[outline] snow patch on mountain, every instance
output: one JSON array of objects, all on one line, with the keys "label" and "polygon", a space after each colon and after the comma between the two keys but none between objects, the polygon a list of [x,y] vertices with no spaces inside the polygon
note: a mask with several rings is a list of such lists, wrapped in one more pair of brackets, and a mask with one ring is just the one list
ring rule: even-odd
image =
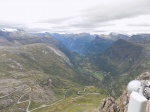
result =
[{"label": "snow patch on mountain", "polygon": [[1,31],[6,32],[14,32],[18,31],[18,29],[8,28],[2,28],[4,29],[0,29]]}]

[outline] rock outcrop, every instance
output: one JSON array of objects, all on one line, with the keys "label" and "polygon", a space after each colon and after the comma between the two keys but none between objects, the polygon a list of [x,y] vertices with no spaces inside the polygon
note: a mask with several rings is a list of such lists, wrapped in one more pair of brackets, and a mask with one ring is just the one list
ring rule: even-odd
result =
[{"label": "rock outcrop", "polygon": [[102,101],[100,105],[99,112],[121,112],[120,109],[117,104],[115,100],[113,99],[115,98],[109,97],[108,97],[103,100]]},{"label": "rock outcrop", "polygon": [[[99,112],[127,112],[127,109],[129,101],[129,96],[126,90],[116,101],[111,97],[108,97],[103,100],[102,101],[100,105]],[[142,74],[136,78],[136,79],[141,81],[142,83],[147,84],[148,82],[149,80],[150,82],[150,73],[148,72],[146,72]],[[146,112],[150,112],[150,101],[148,101],[147,106]]]},{"label": "rock outcrop", "polygon": [[[120,108],[122,107],[123,112],[127,112],[127,109],[129,101],[129,94],[128,96],[127,91],[126,91],[118,98],[117,103]],[[150,73],[148,72],[146,72],[142,74],[136,78],[136,80],[140,80],[142,83],[147,84],[148,84],[148,81],[150,81]],[[150,101],[148,101],[147,108],[147,112],[150,112],[150,111],[148,111],[149,106],[150,108],[150,102],[149,104]]]}]

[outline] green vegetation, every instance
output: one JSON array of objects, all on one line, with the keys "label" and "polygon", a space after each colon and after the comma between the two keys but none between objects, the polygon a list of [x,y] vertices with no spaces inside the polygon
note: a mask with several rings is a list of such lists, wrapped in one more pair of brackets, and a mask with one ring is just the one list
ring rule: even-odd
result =
[{"label": "green vegetation", "polygon": [[[87,88],[85,94],[81,95],[77,93],[80,91],[84,91],[85,86],[91,85],[96,87],[96,80],[103,80],[103,73],[99,72],[94,72],[91,70],[81,68],[81,70],[77,70],[72,66],[70,66],[68,62],[62,57],[53,51],[56,48],[48,44],[34,44],[30,45],[26,45],[18,47],[9,47],[0,49],[0,55],[0,73],[1,73],[0,77],[4,79],[10,79],[15,80],[11,86],[8,84],[10,88],[15,86],[18,87],[23,83],[29,86],[24,90],[18,90],[21,91],[12,95],[12,99],[17,94],[17,98],[15,98],[15,102],[24,94],[26,93],[28,94],[22,97],[21,101],[31,100],[30,110],[37,108],[42,105],[50,105],[56,102],[53,106],[48,106],[41,109],[46,109],[42,112],[48,112],[49,110],[53,110],[53,112],[60,111],[67,112],[72,111],[76,111],[76,105],[80,104],[79,109],[80,111],[87,110],[91,110],[98,107],[101,99],[109,95],[105,91],[97,88]],[[28,102],[22,102],[24,103],[17,104],[13,106],[13,103],[8,106],[12,109],[17,112],[19,108],[27,109]],[[31,92],[27,93],[29,89],[31,86]],[[40,109],[38,109],[34,111],[40,112]],[[93,94],[94,93],[99,93],[101,94]],[[65,95],[65,99],[63,99],[64,95]],[[87,94],[91,92],[92,94]]]},{"label": "green vegetation", "polygon": [[104,74],[102,71],[95,71],[95,72],[90,69],[84,68],[83,69],[79,68],[79,71],[84,74],[89,74],[96,78],[96,79],[103,80],[104,76],[105,72]]},{"label": "green vegetation", "polygon": [[[102,99],[110,95],[117,98],[122,92],[126,88],[126,84],[137,76],[142,72],[148,70],[150,66],[149,58],[143,58],[141,52],[147,53],[141,45],[121,41],[116,43],[102,54],[94,53],[86,57],[77,55],[79,54],[69,52],[67,49],[57,43],[56,47],[49,44],[35,44],[25,45],[14,47],[4,47],[0,48],[0,87],[8,90],[4,92],[2,88],[0,92],[0,97],[10,93],[15,90],[18,91],[9,96],[11,97],[6,97],[6,100],[14,100],[9,104],[5,106],[7,107],[6,111],[13,109],[13,111],[18,112],[20,108],[26,110],[29,102],[25,102],[18,104],[14,105],[18,100],[23,101],[30,100],[31,102],[29,109],[30,110],[37,108],[43,105],[47,105],[35,110],[35,112],[90,112],[94,110],[92,109],[97,109],[101,100]],[[62,52],[58,50],[58,48],[65,52],[66,57]],[[67,61],[69,56],[70,61],[71,62]],[[22,88],[24,84],[26,87]]]},{"label": "green vegetation", "polygon": [[2,93],[0,93],[0,97],[3,96],[5,95]]},{"label": "green vegetation", "polygon": [[[60,111],[65,112],[84,112],[82,111],[90,112],[95,109],[99,107],[100,103],[101,100],[107,96],[105,92],[103,92],[103,90],[95,88],[96,87],[87,87],[86,94],[82,95],[77,95],[77,94],[76,92],[76,96],[71,97],[66,97],[66,99],[64,99],[64,100],[57,103],[53,105],[53,104],[47,107],[46,107],[39,109],[35,110],[34,112],[60,112]],[[100,92],[100,94],[89,94],[87,93],[92,93],[94,92]],[[66,96],[70,93],[70,90],[68,90]]]}]

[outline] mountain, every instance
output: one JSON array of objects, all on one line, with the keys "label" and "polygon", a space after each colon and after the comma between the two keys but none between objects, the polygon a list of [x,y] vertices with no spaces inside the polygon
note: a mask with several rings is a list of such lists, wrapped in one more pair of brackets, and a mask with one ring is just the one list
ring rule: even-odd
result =
[{"label": "mountain", "polygon": [[47,37],[49,36],[57,40],[70,50],[73,52],[75,52],[79,54],[80,55],[91,55],[91,54],[99,52],[100,53],[107,49],[109,47],[116,41],[119,39],[128,39],[129,37],[129,36],[121,34],[111,33],[108,35],[98,35],[94,34],[92,35],[87,33],[73,34],[60,34],[56,33],[52,34],[48,33],[41,33],[37,35],[42,36],[47,36]]},{"label": "mountain", "polygon": [[103,34],[99,35],[100,37],[108,40],[117,41],[118,39],[122,39],[126,40],[130,38],[130,36],[126,34],[117,33],[113,32],[109,33],[111,34],[105,35]]},{"label": "mountain", "polygon": [[86,54],[87,48],[92,40],[94,40],[95,36],[96,35],[91,35],[87,33],[75,34],[58,34],[54,33],[56,34],[51,34],[51,37],[56,39],[64,45],[73,52],[75,52],[82,55]]},{"label": "mountain", "polygon": [[132,35],[130,39],[128,40],[135,42],[149,42],[150,40],[150,34],[139,34],[135,35]]},{"label": "mountain", "polygon": [[122,84],[123,85],[127,84],[128,81],[134,78],[140,74],[141,73],[150,69],[150,51],[149,53],[150,48],[150,44],[149,42],[145,43],[135,43],[128,41],[120,39],[117,41],[110,47],[102,53],[100,54],[96,54],[88,57],[91,64],[92,69],[95,71],[101,70],[107,72],[109,75],[106,76],[103,83],[109,87],[109,85],[112,85],[108,89],[112,95],[117,96],[122,93],[123,88]]},{"label": "mountain", "polygon": [[12,30],[10,31],[9,29],[8,31],[3,29],[4,30],[0,30],[0,46],[18,46],[31,44],[38,43],[45,43],[50,44],[54,46],[60,50],[68,56],[71,62],[72,61],[73,63],[73,55],[69,50],[68,48],[67,48],[62,44],[55,39],[50,37],[51,36],[42,35],[44,36],[40,35],[40,36],[38,35],[29,33],[23,30],[18,29]]},{"label": "mountain", "polygon": [[[0,107],[0,111],[9,112],[9,111],[14,112],[22,112],[35,110],[38,111],[42,110],[44,112],[51,110],[53,112],[61,111],[65,111],[70,112],[70,106],[72,106],[71,110],[77,107],[74,105],[82,103],[81,109],[82,110],[91,110],[95,107],[98,107],[98,102],[103,98],[107,96],[107,92],[95,85],[99,80],[93,76],[87,73],[83,73],[76,69],[76,66],[79,65],[78,62],[83,59],[78,54],[70,52],[67,48],[56,40],[48,36],[38,36],[34,34],[30,34],[26,32],[22,33],[20,31],[16,30],[12,32],[1,31],[1,38],[6,40],[6,44],[1,44],[0,49]],[[89,101],[92,106],[88,107]],[[82,107],[87,107],[87,109],[83,109]],[[49,105],[55,105],[52,107]]]},{"label": "mountain", "polygon": [[98,53],[101,53],[111,46],[112,46],[115,41],[113,40],[108,39],[104,38],[102,38],[102,37],[97,35],[94,40],[91,41],[87,47],[86,54],[86,55],[90,55]]},{"label": "mountain", "polygon": [[[38,101],[39,102],[43,102],[54,101],[56,98],[53,88],[60,85],[56,85],[55,81],[57,81],[57,75],[61,75],[61,77],[60,84],[65,83],[63,80],[75,74],[75,73],[71,68],[70,63],[67,57],[61,52],[52,46],[51,45],[41,44],[35,44],[31,45],[27,45],[18,47],[1,47],[0,50],[1,57],[0,62],[0,69],[1,77],[0,81],[1,89],[1,96],[8,94],[15,93],[10,96],[12,97],[6,97],[2,98],[0,102],[1,102],[0,109],[3,109],[7,107],[12,106],[18,101],[20,96],[25,92],[30,89],[31,86],[32,90],[24,99],[30,98],[29,99],[34,102]],[[61,72],[65,69],[66,73]],[[68,77],[67,74],[71,74]],[[26,85],[25,87],[22,85]],[[15,94],[17,95],[19,96],[15,96]],[[3,102],[5,99],[5,103]]]},{"label": "mountain", "polygon": [[[11,111],[16,112],[20,112],[19,108],[21,108],[23,112],[24,112],[27,106],[29,105],[29,111],[30,110],[37,108],[35,107],[39,107],[43,104],[47,105],[55,101],[58,101],[62,99],[64,94],[65,94],[65,91],[69,91],[68,92],[65,99],[70,98],[77,96],[78,98],[78,91],[82,91],[85,86],[92,84],[92,80],[94,81],[91,76],[86,76],[90,78],[90,80],[85,79],[83,75],[82,75],[73,68],[71,63],[70,62],[68,57],[62,52],[55,47],[49,44],[41,44],[37,43],[39,44],[33,44],[14,47],[0,47],[0,89],[0,110]],[[98,93],[99,99],[100,99],[105,96],[105,92],[100,95]],[[96,92],[101,91],[100,89],[93,87],[94,90],[91,90]],[[90,99],[94,98],[95,100],[95,95],[90,95]],[[84,97],[82,97],[78,100],[84,100]],[[32,101],[31,105],[28,104]],[[71,100],[68,99],[66,102]],[[89,90],[90,92],[90,87],[87,91]]]},{"label": "mountain", "polygon": [[15,46],[20,45],[30,44],[37,43],[49,43],[51,44],[56,42],[54,42],[55,40],[51,38],[48,38],[37,36],[33,34],[31,34],[23,30],[18,29],[12,32],[5,31],[3,30],[0,31],[0,39],[1,39],[0,43],[3,43],[3,39],[4,40],[6,44],[5,43],[5,47],[7,45],[11,45]]},{"label": "mountain", "polygon": [[[33,34],[26,32],[23,30],[4,30],[4,29],[0,31],[0,110],[6,112],[27,112],[31,111],[40,112],[66,112],[89,111],[87,112],[97,111],[94,109],[99,107],[99,102],[104,98],[108,96],[113,96],[116,98],[120,96],[124,90],[128,82],[136,77],[140,74],[150,69],[150,42],[147,40],[150,36],[140,35],[128,36],[128,35],[112,33],[108,35],[91,35],[86,33],[76,34],[57,34],[43,33]],[[144,37],[142,39],[139,37]],[[115,100],[110,100],[113,102]]]}]

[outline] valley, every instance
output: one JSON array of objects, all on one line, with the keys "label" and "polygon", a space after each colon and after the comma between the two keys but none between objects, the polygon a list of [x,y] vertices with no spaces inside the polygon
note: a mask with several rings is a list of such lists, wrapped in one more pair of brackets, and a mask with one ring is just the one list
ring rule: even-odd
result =
[{"label": "valley", "polygon": [[[126,88],[126,84],[133,79],[142,73],[150,70],[150,43],[148,40],[150,35],[144,35],[140,34],[140,39],[137,40],[136,41],[135,36],[139,37],[139,35],[128,36],[121,34],[116,34],[112,33],[108,35],[93,35],[84,33],[80,34],[55,34],[45,33],[31,34],[26,32],[22,30],[17,30],[13,32],[0,31],[0,112],[70,112],[98,112],[100,103],[103,98],[110,96],[117,98],[121,95]],[[141,36],[145,37],[141,39]]]}]

